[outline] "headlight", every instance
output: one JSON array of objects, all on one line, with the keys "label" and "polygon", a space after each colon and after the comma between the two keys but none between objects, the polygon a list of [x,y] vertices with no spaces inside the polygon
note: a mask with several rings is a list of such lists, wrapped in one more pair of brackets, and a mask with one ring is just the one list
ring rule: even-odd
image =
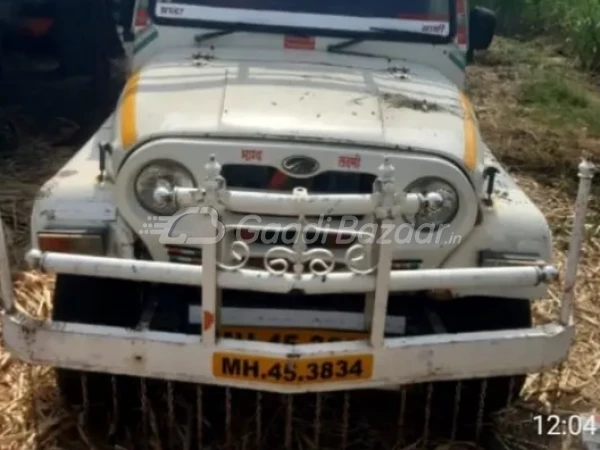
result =
[{"label": "headlight", "polygon": [[150,163],[141,170],[135,181],[135,193],[138,200],[142,206],[150,212],[160,215],[172,215],[177,212],[178,208],[172,195],[168,195],[176,187],[195,187],[195,182],[190,172],[180,164],[173,161],[160,160]]},{"label": "headlight", "polygon": [[420,193],[424,195],[433,192],[440,194],[443,200],[442,206],[436,207],[428,207],[416,214],[409,217],[405,215],[404,220],[412,224],[417,228],[425,224],[429,224],[435,228],[443,224],[448,224],[453,220],[457,213],[459,204],[457,191],[448,183],[440,178],[430,177],[425,177],[417,180],[412,183],[407,187],[406,192],[411,193]]}]

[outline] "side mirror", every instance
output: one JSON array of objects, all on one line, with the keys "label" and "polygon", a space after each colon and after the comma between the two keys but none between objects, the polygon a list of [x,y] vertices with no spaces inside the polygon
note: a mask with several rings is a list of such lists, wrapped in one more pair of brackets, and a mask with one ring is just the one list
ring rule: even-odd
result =
[{"label": "side mirror", "polygon": [[497,21],[495,13],[491,10],[481,7],[474,7],[470,10],[469,19],[469,51],[478,50],[484,50],[488,49],[492,42],[495,33]]}]

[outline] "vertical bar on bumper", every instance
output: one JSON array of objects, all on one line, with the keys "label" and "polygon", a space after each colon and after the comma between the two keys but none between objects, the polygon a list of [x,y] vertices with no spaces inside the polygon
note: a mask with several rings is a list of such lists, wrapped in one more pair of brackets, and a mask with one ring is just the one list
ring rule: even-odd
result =
[{"label": "vertical bar on bumper", "polygon": [[203,267],[202,290],[202,341],[204,345],[214,345],[216,341],[216,329],[219,318],[218,308],[220,303],[218,281],[218,242],[225,235],[223,225],[219,220],[219,212],[222,208],[219,200],[221,192],[224,187],[224,180],[221,176],[221,167],[214,154],[210,154],[209,160],[205,166],[206,178],[204,182],[204,206],[200,210],[202,226],[207,232],[207,237],[202,245],[202,263]]},{"label": "vertical bar on bumper", "polygon": [[[395,217],[399,211],[397,207],[397,195],[394,176],[395,170],[388,158],[385,158],[383,164],[379,167],[380,175],[374,184],[374,193],[378,198],[378,205],[375,210],[375,216],[377,220],[377,231],[375,235],[376,239],[374,245],[377,250],[377,267],[374,297],[373,301],[370,340],[371,345],[376,348],[382,347],[384,342],[385,319],[387,314],[387,306],[390,287],[393,252],[392,241],[384,238],[383,230],[388,230],[395,227]],[[367,296],[365,302],[370,300]]]},{"label": "vertical bar on bumper", "polygon": [[0,292],[2,296],[2,302],[0,302],[0,306],[3,306],[8,313],[12,312],[14,305],[11,271],[10,270],[10,263],[8,254],[7,243],[5,238],[4,227],[1,215],[0,216]]},{"label": "vertical bar on bumper", "polygon": [[574,213],[574,219],[570,243],[566,269],[566,273],[563,288],[563,296],[561,304],[560,321],[562,325],[567,326],[571,320],[575,292],[575,287],[576,277],[582,244],[585,232],[585,221],[592,182],[595,173],[596,167],[591,163],[584,159],[579,165],[579,171],[578,175],[580,179]]},{"label": "vertical bar on bumper", "polygon": [[[209,242],[202,245],[202,263],[203,267],[202,276],[202,317],[201,321],[202,329],[202,342],[207,345],[214,345],[216,338],[217,306],[218,287],[217,280],[217,261],[218,255],[216,242]],[[217,228],[211,223],[210,219],[204,219],[203,222],[207,227],[211,237],[216,236]]]},{"label": "vertical bar on bumper", "polygon": [[[378,348],[383,347],[384,339],[385,320],[387,313],[387,309],[390,285],[390,278],[392,265],[393,249],[393,244],[391,240],[388,242],[381,242],[379,245],[379,253],[377,261],[377,267],[375,291],[372,314],[370,342],[373,347]],[[388,229],[394,225],[392,220],[387,219],[381,221],[380,225],[382,229]],[[382,235],[378,231],[377,235],[380,240]]]}]

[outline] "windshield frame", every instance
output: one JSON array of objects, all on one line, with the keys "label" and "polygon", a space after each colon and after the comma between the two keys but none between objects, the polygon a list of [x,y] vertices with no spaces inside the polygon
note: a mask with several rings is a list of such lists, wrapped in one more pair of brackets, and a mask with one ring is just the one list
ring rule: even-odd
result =
[{"label": "windshield frame", "polygon": [[[159,17],[156,13],[156,8],[160,0],[149,0],[148,8],[152,23],[161,26],[169,26],[181,28],[196,28],[225,30],[234,29],[241,32],[248,32],[282,34],[301,36],[314,36],[338,38],[359,38],[366,41],[371,40],[390,42],[424,43],[437,45],[441,45],[453,43],[457,32],[457,15],[456,0],[447,0],[449,8],[448,29],[448,35],[442,35],[408,32],[404,33],[402,29],[389,33],[383,33],[379,31],[355,30],[350,29],[346,30],[317,27],[307,27],[291,25],[281,25],[210,20],[182,19]],[[222,8],[234,10],[239,8]]]}]

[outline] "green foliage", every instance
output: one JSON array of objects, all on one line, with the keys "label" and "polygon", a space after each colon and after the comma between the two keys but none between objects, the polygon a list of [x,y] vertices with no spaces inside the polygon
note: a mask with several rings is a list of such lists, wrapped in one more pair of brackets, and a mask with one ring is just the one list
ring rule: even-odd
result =
[{"label": "green foliage", "polygon": [[521,99],[522,103],[528,105],[536,105],[543,106],[550,109],[558,109],[565,108],[581,109],[589,107],[589,100],[585,92],[577,90],[569,85],[565,79],[557,74],[550,72],[546,72],[538,79],[530,79],[522,86]]},{"label": "green foliage", "polygon": [[534,72],[521,84],[518,99],[520,103],[528,109],[531,114],[550,126],[558,128],[571,127],[585,127],[591,136],[600,136],[600,103],[596,97],[590,95],[579,83],[570,81],[557,71],[547,69],[547,71]]},{"label": "green foliage", "polygon": [[498,30],[500,34],[511,36],[542,33],[551,35],[564,42],[564,51],[578,58],[585,69],[600,70],[600,0],[472,0],[470,4],[487,7],[495,11],[498,19]]}]

